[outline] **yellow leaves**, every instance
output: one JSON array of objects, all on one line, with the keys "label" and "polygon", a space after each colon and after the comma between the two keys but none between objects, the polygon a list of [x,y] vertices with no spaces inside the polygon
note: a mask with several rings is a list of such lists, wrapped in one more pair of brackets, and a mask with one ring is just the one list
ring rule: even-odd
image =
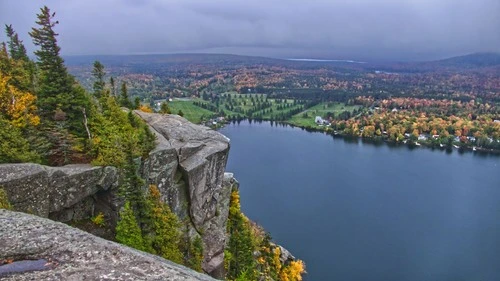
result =
[{"label": "yellow leaves", "polygon": [[100,227],[104,227],[105,225],[105,217],[103,213],[101,212],[99,212],[97,216],[91,218],[91,221],[96,225]]},{"label": "yellow leaves", "polygon": [[22,128],[28,125],[37,126],[40,122],[40,118],[36,114],[36,108],[35,104],[36,100],[35,96],[29,93],[21,91],[9,83],[11,78],[12,77],[0,73],[0,112],[6,115],[7,119],[10,120],[11,124],[19,128]]},{"label": "yellow leaves", "polygon": [[292,261],[289,265],[282,270],[280,274],[280,280],[285,281],[301,281],[302,279],[302,274],[305,273],[305,265],[302,260],[297,260],[296,261]]},{"label": "yellow leaves", "polygon": [[150,195],[153,199],[158,200],[160,200],[161,195],[159,190],[157,186],[155,185],[150,185],[149,188]]},{"label": "yellow leaves", "polygon": [[275,266],[276,270],[276,272],[280,272],[281,270],[281,263],[280,259],[281,251],[279,247],[275,247],[273,251],[273,262]]},{"label": "yellow leaves", "polygon": [[138,109],[141,111],[148,113],[152,113],[153,111],[149,106],[145,105],[140,105]]}]

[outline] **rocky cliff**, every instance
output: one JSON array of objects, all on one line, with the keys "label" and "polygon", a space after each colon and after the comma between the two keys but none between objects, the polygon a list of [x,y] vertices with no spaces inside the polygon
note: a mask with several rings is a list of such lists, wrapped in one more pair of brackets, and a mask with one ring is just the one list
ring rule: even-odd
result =
[{"label": "rocky cliff", "polygon": [[[190,236],[201,236],[204,246],[204,260],[202,266],[204,271],[215,277],[223,277],[223,264],[224,246],[226,242],[226,228],[231,188],[237,183],[231,174],[224,174],[229,150],[229,139],[217,132],[202,126],[195,125],[176,115],[165,115],[136,112],[151,128],[157,136],[157,146],[146,159],[138,159],[139,173],[145,181],[144,190],[150,184],[158,185],[162,198],[183,221],[187,221]],[[87,219],[102,211],[105,215],[109,228],[113,229],[123,202],[117,194],[122,178],[119,171],[113,167],[95,167],[88,165],[70,165],[62,167],[50,167],[34,164],[0,164],[0,187],[4,188],[14,209],[63,222],[72,222]]]},{"label": "rocky cliff", "polygon": [[5,259],[14,259],[15,262],[0,267],[0,280],[7,280],[163,280],[194,280],[205,281],[216,280],[206,275],[199,273],[156,256],[141,252],[98,237],[58,222],[23,213],[9,211],[0,209],[0,262]]}]

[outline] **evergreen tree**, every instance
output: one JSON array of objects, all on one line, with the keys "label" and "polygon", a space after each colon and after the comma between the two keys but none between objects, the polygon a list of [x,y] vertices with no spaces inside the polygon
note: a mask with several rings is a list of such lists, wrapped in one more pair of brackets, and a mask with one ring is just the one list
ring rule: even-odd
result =
[{"label": "evergreen tree", "polygon": [[125,82],[122,82],[120,93],[120,106],[132,109],[132,104],[130,101],[128,94],[127,86]]},{"label": "evergreen tree", "polygon": [[27,55],[26,49],[24,45],[20,39],[19,39],[18,35],[14,30],[12,26],[13,25],[5,25],[5,28],[6,34],[9,40],[8,42],[9,52],[10,50],[10,55],[12,59],[17,60],[29,61],[29,57]]},{"label": "evergreen tree", "polygon": [[59,21],[54,21],[55,13],[51,13],[49,8],[44,6],[37,15],[38,19],[36,23],[39,27],[34,29],[29,33],[32,38],[35,45],[41,48],[35,51],[38,61],[37,63],[40,71],[38,95],[38,102],[40,110],[46,115],[51,114],[59,107],[62,111],[67,111],[71,109],[73,79],[69,76],[63,60],[60,55],[60,47],[58,46],[56,37],[59,35],[53,29]]},{"label": "evergreen tree", "polygon": [[186,218],[183,224],[184,224],[183,235],[182,240],[180,245],[180,249],[183,255],[184,260],[183,264],[188,267],[199,272],[202,272],[203,252],[203,243],[201,237],[197,235],[194,239],[190,236],[189,227],[190,219]]},{"label": "evergreen tree", "polygon": [[145,250],[144,241],[141,232],[141,230],[138,224],[133,210],[130,205],[130,202],[126,201],[124,208],[120,213],[120,220],[116,227],[116,240],[120,243],[131,247],[140,250]]},{"label": "evergreen tree", "polygon": [[147,199],[150,217],[148,221],[150,224],[150,228],[152,231],[152,244],[153,248],[158,255],[177,263],[183,263],[183,256],[180,249],[181,236],[179,230],[180,224],[177,217],[170,209],[166,203],[162,202],[159,190],[156,186],[151,185],[149,191],[149,195]]},{"label": "evergreen tree", "polygon": [[203,252],[203,243],[200,237],[198,236],[197,236],[193,239],[188,238],[188,245],[189,247],[187,252],[185,255],[184,260],[184,264],[195,271],[202,272]]},{"label": "evergreen tree", "polygon": [[181,109],[180,111],[179,109],[178,114],[179,116],[183,117],[184,115],[184,114]]},{"label": "evergreen tree", "polygon": [[144,181],[138,174],[136,161],[135,163],[134,158],[132,143],[127,143],[126,150],[126,163],[124,168],[126,180],[122,189],[122,194],[126,200],[130,202],[131,206],[135,212],[141,223],[145,221],[147,216],[147,210],[146,201],[143,192]]},{"label": "evergreen tree", "polygon": [[23,91],[34,93],[34,80],[36,69],[34,62],[30,60],[26,53],[26,50],[21,40],[19,40],[18,35],[14,30],[11,25],[6,25],[5,31],[9,39],[8,43],[9,49],[8,53],[4,42],[2,44],[2,48],[0,56],[2,61],[0,67],[2,72],[9,74],[12,78],[11,84],[20,90]]},{"label": "evergreen tree", "polygon": [[40,162],[40,157],[36,153],[31,151],[28,141],[23,137],[21,130],[17,127],[12,125],[6,120],[4,120],[0,113],[0,163],[10,163],[33,162]]},{"label": "evergreen tree", "polygon": [[228,249],[230,259],[228,262],[227,277],[232,280],[239,277],[243,274],[251,280],[255,280],[255,262],[253,257],[253,253],[255,246],[252,240],[252,235],[249,224],[248,219],[241,213],[241,209],[238,191],[234,190],[231,195],[231,199],[227,226],[229,237]]},{"label": "evergreen tree", "polygon": [[104,78],[105,74],[104,67],[99,61],[95,61],[93,65],[93,69],[92,74],[95,79],[95,81],[93,85],[93,89],[95,97],[99,99],[104,95],[104,91],[105,85]]},{"label": "evergreen tree", "polygon": [[161,105],[160,109],[160,113],[165,114],[170,114],[171,112],[171,111],[167,103],[166,102],[162,102]]},{"label": "evergreen tree", "polygon": [[[74,78],[68,72],[60,55],[60,48],[57,43],[57,34],[53,29],[59,22],[54,20],[55,13],[51,13],[49,9],[45,5],[37,16],[38,20],[35,22],[38,26],[29,33],[32,38],[35,45],[41,47],[34,52],[38,59],[37,64],[39,69],[37,95],[37,104],[42,118],[42,122],[50,135],[57,137],[67,135],[57,131],[62,127],[70,134],[66,134],[78,142],[78,138],[85,138],[88,134],[84,124],[85,111],[89,106],[89,101],[82,87],[77,84]],[[52,123],[60,121],[55,119],[61,114],[56,114],[56,110],[64,112],[65,116],[64,122],[56,126]],[[68,140],[59,140],[59,142],[65,142]],[[72,143],[71,148],[77,145]]]},{"label": "evergreen tree", "polygon": [[141,105],[141,99],[139,97],[135,97],[134,101],[134,105],[133,108],[136,109],[140,109]]},{"label": "evergreen tree", "polygon": [[116,88],[115,81],[113,77],[110,77],[110,84],[111,92],[111,96],[115,97],[116,95]]}]

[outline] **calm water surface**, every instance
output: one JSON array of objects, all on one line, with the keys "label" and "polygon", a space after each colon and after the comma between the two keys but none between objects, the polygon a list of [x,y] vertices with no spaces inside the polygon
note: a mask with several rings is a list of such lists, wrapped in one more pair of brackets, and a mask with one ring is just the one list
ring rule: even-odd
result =
[{"label": "calm water surface", "polygon": [[277,242],[285,246],[295,255],[306,262],[309,281],[337,280],[342,281],[422,281],[427,280],[452,281],[459,280],[476,281],[500,280],[500,156],[479,156],[470,152],[461,154],[456,151],[451,153],[423,148],[411,150],[406,147],[398,147],[350,142],[319,133],[309,133],[298,128],[272,126],[268,123],[249,123],[245,121],[224,128],[220,131],[231,139],[231,150],[227,170],[233,172],[239,181],[243,212],[266,228]]}]

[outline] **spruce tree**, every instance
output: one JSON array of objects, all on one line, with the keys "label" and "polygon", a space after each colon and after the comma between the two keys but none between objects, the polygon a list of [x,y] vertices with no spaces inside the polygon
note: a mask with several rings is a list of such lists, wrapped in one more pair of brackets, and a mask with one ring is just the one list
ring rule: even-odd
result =
[{"label": "spruce tree", "polygon": [[64,61],[60,55],[60,48],[57,43],[57,38],[58,34],[53,29],[59,22],[54,20],[55,13],[51,13],[48,7],[44,6],[37,15],[38,20],[36,22],[37,28],[34,27],[30,33],[34,44],[41,48],[34,52],[38,59],[37,64],[40,71],[38,95],[38,104],[43,116],[49,116],[58,108],[67,113],[70,111],[75,111],[71,104],[74,99],[72,86],[74,81],[67,71],[64,65]]},{"label": "spruce tree", "polygon": [[128,93],[127,86],[125,82],[122,82],[121,88],[120,91],[120,106],[132,109],[132,104],[130,100],[129,99]]},{"label": "spruce tree", "polygon": [[19,39],[18,35],[13,29],[12,25],[6,25],[5,28],[6,34],[9,40],[8,41],[9,50],[8,54],[11,55],[6,66],[2,62],[2,66],[4,73],[9,73],[12,77],[12,84],[20,90],[34,93],[34,80],[36,69],[34,62],[28,58],[23,42]]},{"label": "spruce tree", "polygon": [[115,97],[116,95],[116,88],[115,81],[113,77],[110,77],[110,84],[111,92],[111,96]]},{"label": "spruce tree", "polygon": [[153,248],[158,255],[177,263],[183,263],[183,256],[180,250],[181,236],[179,230],[180,224],[178,218],[170,209],[168,205],[161,200],[160,193],[157,187],[151,184],[149,191],[148,202],[150,219],[149,217],[148,221],[153,234],[152,237],[152,244]]},{"label": "spruce tree", "polygon": [[20,60],[29,61],[29,57],[27,55],[26,49],[22,42],[19,38],[17,33],[13,29],[12,25],[5,25],[5,28],[6,34],[8,38],[9,39],[8,44],[9,49],[11,58],[15,60]]},{"label": "spruce tree", "polygon": [[250,276],[250,280],[255,280],[253,279],[255,272],[255,262],[253,256],[253,252],[255,249],[252,239],[252,235],[248,220],[241,212],[240,199],[238,191],[234,190],[231,195],[230,207],[229,212],[227,228],[229,236],[228,250],[230,258],[228,262],[228,270],[227,275],[228,279],[232,280],[242,275],[242,274]]},{"label": "spruce tree", "polygon": [[134,102],[134,109],[139,109],[141,106],[141,99],[139,97],[135,97]]},{"label": "spruce tree", "polygon": [[120,243],[131,247],[139,250],[143,250],[145,249],[142,235],[141,230],[138,224],[133,210],[130,205],[130,202],[126,201],[124,208],[120,213],[120,220],[116,227],[116,240]]},{"label": "spruce tree", "polygon": [[93,85],[94,96],[98,99],[99,99],[104,95],[104,91],[105,85],[104,78],[105,74],[104,67],[99,61],[95,61],[93,65],[93,67],[92,74],[95,79],[95,81]]}]

